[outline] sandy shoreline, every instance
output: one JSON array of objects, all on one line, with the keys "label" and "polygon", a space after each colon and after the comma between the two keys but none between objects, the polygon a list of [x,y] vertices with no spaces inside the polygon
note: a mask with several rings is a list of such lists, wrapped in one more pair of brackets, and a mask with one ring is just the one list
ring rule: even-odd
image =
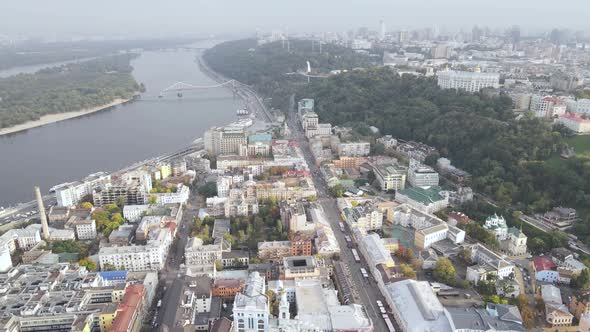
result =
[{"label": "sandy shoreline", "polygon": [[42,116],[39,120],[31,121],[11,127],[0,129],[0,136],[18,132],[38,127],[57,122],[78,117],[96,112],[118,105],[122,104],[129,101],[134,98],[124,99],[119,98],[114,100],[110,103],[92,108],[86,109],[80,111],[52,114]]}]

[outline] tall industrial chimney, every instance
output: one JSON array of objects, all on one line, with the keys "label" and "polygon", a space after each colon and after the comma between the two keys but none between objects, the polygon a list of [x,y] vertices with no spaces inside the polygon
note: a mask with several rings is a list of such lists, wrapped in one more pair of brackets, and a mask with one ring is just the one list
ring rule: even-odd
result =
[{"label": "tall industrial chimney", "polygon": [[46,212],[44,207],[43,200],[39,186],[35,186],[34,191],[35,189],[35,194],[37,202],[38,207],[38,211],[42,226],[42,235],[44,240],[49,240],[50,235],[49,234],[49,230]]}]

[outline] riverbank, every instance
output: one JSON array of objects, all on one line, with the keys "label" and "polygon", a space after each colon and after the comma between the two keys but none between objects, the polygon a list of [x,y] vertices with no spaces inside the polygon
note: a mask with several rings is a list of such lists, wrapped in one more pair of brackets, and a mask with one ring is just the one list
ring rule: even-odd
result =
[{"label": "riverbank", "polygon": [[44,115],[39,119],[34,121],[30,121],[25,123],[10,127],[0,129],[0,136],[14,133],[38,127],[53,123],[70,119],[86,115],[107,109],[133,100],[133,97],[126,99],[118,98],[107,104],[74,112],[69,112],[53,114]]}]

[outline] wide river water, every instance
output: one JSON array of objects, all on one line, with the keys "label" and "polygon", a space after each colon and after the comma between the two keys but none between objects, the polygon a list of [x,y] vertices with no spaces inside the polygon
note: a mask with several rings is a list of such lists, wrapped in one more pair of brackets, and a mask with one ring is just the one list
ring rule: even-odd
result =
[{"label": "wide river water", "polygon": [[[161,98],[157,97],[161,90],[179,81],[201,86],[214,85],[214,81],[201,72],[195,60],[197,50],[166,50],[145,52],[132,62],[136,80],[145,84],[147,89],[142,99],[110,109],[0,137],[0,206],[33,200],[33,185],[39,185],[44,193],[57,184],[78,180],[93,172],[102,171],[113,171],[142,160],[161,155],[183,147],[202,135],[209,127],[228,123],[236,119],[236,110],[243,107],[243,101],[233,98],[231,91],[223,88],[206,89],[184,93],[182,99],[171,93]],[[204,42],[193,46],[210,47],[214,42]]]}]

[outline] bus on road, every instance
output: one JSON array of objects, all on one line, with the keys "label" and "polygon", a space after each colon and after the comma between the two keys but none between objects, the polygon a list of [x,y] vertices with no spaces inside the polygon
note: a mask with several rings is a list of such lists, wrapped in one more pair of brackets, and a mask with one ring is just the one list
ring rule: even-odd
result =
[{"label": "bus on road", "polygon": [[360,258],[356,249],[353,248],[352,251],[351,249],[355,262],[360,262]]},{"label": "bus on road", "polygon": [[360,268],[361,273],[363,276],[363,277],[368,279],[369,277],[369,276],[367,272],[364,268]]},{"label": "bus on road", "polygon": [[351,237],[347,235],[346,234],[345,239],[347,243],[347,247],[349,248],[352,248],[353,247],[351,238],[349,238]]},{"label": "bus on road", "polygon": [[385,322],[389,332],[394,332],[396,331],[388,315],[387,314],[383,314],[382,316]]}]

